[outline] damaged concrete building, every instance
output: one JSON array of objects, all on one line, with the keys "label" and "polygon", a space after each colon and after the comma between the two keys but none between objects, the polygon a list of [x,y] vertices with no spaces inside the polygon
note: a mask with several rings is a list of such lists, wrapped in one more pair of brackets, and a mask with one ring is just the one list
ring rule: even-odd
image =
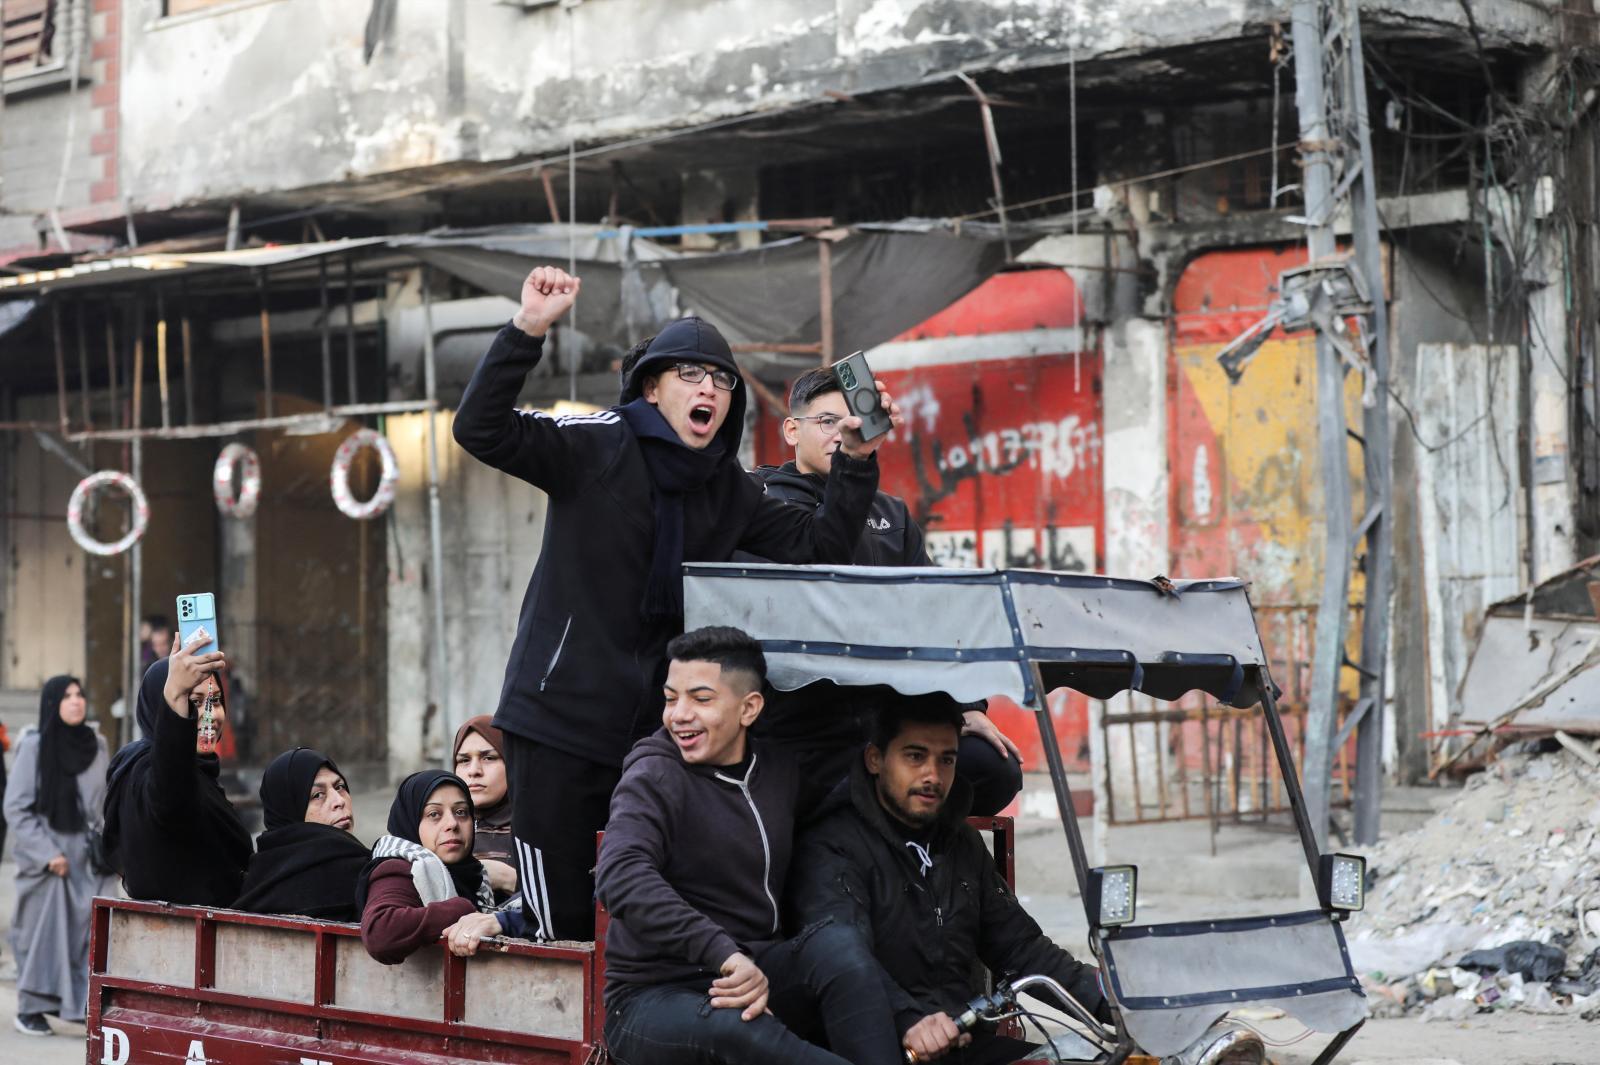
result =
[{"label": "damaged concrete building", "polygon": [[[629,330],[667,312],[727,313],[708,284],[669,283],[676,262],[721,263],[750,300],[816,308],[747,341],[748,366],[775,396],[825,349],[855,341],[911,410],[911,429],[884,454],[884,487],[910,500],[940,563],[1248,578],[1290,711],[1304,706],[1324,533],[1310,334],[1274,335],[1242,382],[1231,385],[1214,356],[1269,306],[1280,271],[1306,259],[1288,3],[1265,0],[441,0],[6,0],[0,181],[0,465],[4,471],[0,688],[25,692],[63,668],[84,672],[101,715],[123,687],[131,619],[169,610],[175,593],[216,588],[238,673],[253,698],[246,762],[300,741],[397,773],[439,754],[451,722],[492,709],[543,519],[540,495],[461,456],[436,418],[441,571],[429,549],[429,419],[422,406],[183,440],[172,429],[423,398],[427,337],[436,342],[438,402],[448,409],[509,304],[501,278],[527,260],[664,261],[655,288],[620,321],[578,320],[523,396],[533,404],[614,402],[616,361]],[[1426,734],[1450,719],[1484,607],[1600,547],[1600,446],[1595,435],[1596,25],[1590,3],[1368,0],[1361,7],[1393,348],[1395,563],[1387,763],[1404,780],[1426,771]],[[1112,820],[1266,810],[1275,804],[1255,734],[1194,706],[1146,739],[1115,740],[1106,709],[1066,699],[1054,707],[1068,760],[1086,768],[1094,750],[1121,752],[1105,801]],[[79,469],[130,468],[136,451],[152,514],[138,564],[77,551],[63,517]],[[380,522],[351,522],[328,499],[327,463],[356,421],[382,430],[400,458],[395,506]],[[971,253],[967,281],[909,323],[850,310],[920,306],[934,287],[911,256],[846,264],[847,243],[906,220]],[[264,489],[253,519],[219,516],[212,500],[211,463],[230,437],[260,453]],[[817,288],[824,273],[762,274],[779,245],[839,265],[830,299]],[[782,461],[777,412],[766,402],[753,414],[751,461]],[[1013,734],[1032,735],[1020,709],[998,707]],[[58,350],[69,395],[56,395]]]}]

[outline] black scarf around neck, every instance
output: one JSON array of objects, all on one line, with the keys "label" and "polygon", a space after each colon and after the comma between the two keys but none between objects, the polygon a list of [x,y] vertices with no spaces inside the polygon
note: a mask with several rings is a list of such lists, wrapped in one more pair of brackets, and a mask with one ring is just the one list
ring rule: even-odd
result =
[{"label": "black scarf around neck", "polygon": [[86,823],[78,786],[78,776],[92,764],[98,753],[98,735],[86,722],[71,727],[60,719],[60,706],[68,689],[79,681],[71,676],[56,676],[47,681],[42,691],[39,723],[40,741],[37,769],[37,790],[34,808],[56,832],[77,833],[84,831]]},{"label": "black scarf around neck", "polygon": [[640,612],[648,620],[680,619],[683,613],[682,568],[685,546],[684,517],[684,496],[706,485],[727,455],[721,439],[715,439],[704,449],[694,449],[683,443],[654,404],[641,397],[616,409],[637,437],[653,484],[654,540],[650,571]]}]

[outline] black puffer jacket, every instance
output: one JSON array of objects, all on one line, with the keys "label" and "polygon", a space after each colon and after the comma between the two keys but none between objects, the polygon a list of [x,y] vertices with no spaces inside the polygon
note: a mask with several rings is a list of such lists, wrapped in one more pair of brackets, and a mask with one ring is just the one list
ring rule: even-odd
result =
[{"label": "black puffer jacket", "polygon": [[[543,342],[507,324],[496,337],[464,393],[453,426],[455,440],[478,460],[542,488],[549,497],[543,544],[524,599],[494,722],[495,726],[594,762],[619,766],[633,742],[659,725],[665,644],[681,631],[681,621],[646,620],[640,611],[654,548],[653,483],[637,437],[616,411],[556,418],[515,409],[524,381],[541,357]],[[877,460],[835,456],[824,505],[810,512],[765,496],[736,460],[743,422],[744,388],[740,386],[718,438],[726,457],[708,483],[683,499],[683,560],[723,563],[741,549],[782,563],[849,562],[879,482]],[[637,395],[638,381],[631,380],[624,399]]]},{"label": "black puffer jacket", "polygon": [[1096,969],[1082,964],[1049,940],[1012,894],[978,832],[965,823],[969,791],[958,779],[927,848],[934,862],[924,877],[919,860],[878,802],[873,779],[858,762],[850,779],[830,796],[826,809],[797,839],[787,899],[795,927],[829,917],[860,929],[887,975],[900,1033],[934,1011],[955,1015],[982,989],[973,982],[975,959],[992,974],[1049,974],[1091,1011],[1103,1008]]},{"label": "black puffer jacket", "polygon": [[[933,564],[926,553],[923,530],[911,517],[906,503],[898,497],[880,491],[874,495],[863,532],[851,560],[852,564],[867,566],[929,566]],[[822,505],[828,480],[820,475],[802,473],[794,461],[778,466],[760,466],[753,473],[762,481],[766,495],[813,510]]]},{"label": "black puffer jacket", "polygon": [[797,766],[779,750],[753,743],[742,778],[733,770],[686,763],[665,728],[639,742],[628,756],[613,799],[596,872],[597,894],[612,918],[607,935],[607,999],[621,986],[692,982],[709,987],[721,964],[736,951],[746,952],[782,938],[780,902],[790,861],[794,820],[801,790]]}]

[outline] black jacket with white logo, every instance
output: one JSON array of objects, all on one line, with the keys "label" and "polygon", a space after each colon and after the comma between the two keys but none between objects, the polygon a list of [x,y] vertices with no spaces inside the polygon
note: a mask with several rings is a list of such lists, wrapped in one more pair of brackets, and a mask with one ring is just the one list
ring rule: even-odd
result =
[{"label": "black jacket with white logo", "polygon": [[[865,566],[931,566],[932,562],[926,554],[923,530],[911,517],[906,503],[898,497],[879,491],[874,495],[863,534],[857,544],[851,563]],[[813,510],[819,508],[823,502],[827,479],[819,475],[802,473],[791,460],[780,466],[761,466],[753,473],[762,482],[766,495]]]},{"label": "black jacket with white logo", "polygon": [[[615,410],[559,418],[515,409],[524,381],[541,357],[543,341],[508,325],[496,336],[463,394],[452,428],[456,442],[480,461],[542,488],[549,496],[542,546],[523,602],[494,725],[596,763],[620,765],[633,742],[659,726],[666,643],[681,631],[681,620],[645,619],[641,610],[654,544],[653,484],[638,438]],[[742,385],[734,392],[734,407],[718,435],[726,457],[708,483],[683,499],[683,560],[725,563],[740,549],[787,564],[850,562],[878,484],[877,461],[835,455],[823,506],[803,510],[766,497],[737,462],[743,407]]]}]

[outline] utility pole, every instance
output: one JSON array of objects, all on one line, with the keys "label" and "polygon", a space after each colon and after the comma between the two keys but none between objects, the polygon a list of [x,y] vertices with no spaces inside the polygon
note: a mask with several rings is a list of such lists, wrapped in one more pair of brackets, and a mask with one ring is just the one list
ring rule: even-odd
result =
[{"label": "utility pole", "polygon": [[[1325,846],[1331,795],[1331,772],[1348,608],[1348,591],[1352,555],[1349,545],[1352,524],[1344,404],[1344,371],[1330,338],[1319,330],[1315,336],[1319,452],[1324,486],[1325,545],[1323,582],[1316,621],[1302,774],[1310,819],[1320,844]],[[1332,154],[1338,150],[1329,130],[1324,76],[1322,0],[1296,0],[1291,16],[1308,252],[1311,265],[1330,260],[1336,255]]]},{"label": "utility pole", "polygon": [[[1309,813],[1319,844],[1326,847],[1334,760],[1352,734],[1357,738],[1354,834],[1357,844],[1375,843],[1379,832],[1388,622],[1392,586],[1391,437],[1388,408],[1389,328],[1357,0],[1294,0],[1291,17],[1303,180],[1309,264],[1282,274],[1278,297],[1266,318],[1226,347],[1218,359],[1235,382],[1273,328],[1315,329],[1319,447],[1326,527],[1323,580],[1316,623],[1302,776]],[[1352,573],[1361,546],[1365,586],[1359,661],[1350,661],[1346,644]],[[1363,376],[1362,434],[1349,433],[1345,411],[1345,378],[1353,368]],[[1352,437],[1363,447],[1364,508],[1359,524],[1354,519],[1348,449]],[[1358,699],[1342,724],[1338,721],[1341,677],[1348,666],[1360,676]],[[1341,254],[1336,243],[1333,226],[1346,211],[1352,227],[1354,254]]]}]

